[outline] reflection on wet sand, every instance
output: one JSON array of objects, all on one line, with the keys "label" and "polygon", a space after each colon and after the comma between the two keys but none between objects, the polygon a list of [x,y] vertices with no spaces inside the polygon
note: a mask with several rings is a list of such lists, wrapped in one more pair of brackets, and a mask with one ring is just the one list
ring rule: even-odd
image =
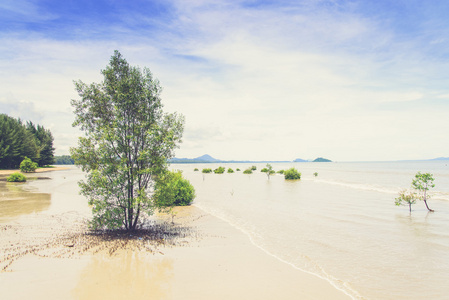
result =
[{"label": "reflection on wet sand", "polygon": [[170,280],[173,276],[173,260],[159,256],[155,256],[149,253],[127,249],[128,250],[118,251],[112,256],[105,253],[93,256],[90,262],[80,275],[80,279],[72,294],[77,299],[167,299],[170,291]]},{"label": "reflection on wet sand", "polygon": [[[186,218],[190,220],[189,214],[179,213],[176,218],[176,225],[172,225],[170,216],[159,215],[150,221],[145,228],[131,234],[126,232],[93,232],[88,230],[85,215],[74,203],[85,203],[84,199],[79,195],[76,183],[83,174],[77,170],[52,174],[50,181],[20,184],[16,183],[7,183],[4,177],[0,178],[0,290],[8,290],[0,298],[11,299],[123,299],[166,299],[170,297],[173,272],[173,259],[167,258],[164,254],[168,248],[186,245],[188,240],[201,238],[194,229],[179,222]],[[44,194],[38,190],[51,191]]]},{"label": "reflection on wet sand", "polygon": [[0,221],[2,221],[19,216],[43,211],[49,209],[51,202],[51,194],[45,193],[32,193],[23,190],[22,185],[24,184],[16,183],[9,183],[5,181],[0,181]]}]

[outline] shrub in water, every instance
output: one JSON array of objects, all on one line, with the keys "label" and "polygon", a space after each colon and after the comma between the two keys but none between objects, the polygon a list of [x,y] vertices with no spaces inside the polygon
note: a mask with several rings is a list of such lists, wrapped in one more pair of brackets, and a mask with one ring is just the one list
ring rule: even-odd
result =
[{"label": "shrub in water", "polygon": [[10,182],[24,182],[26,181],[26,177],[23,174],[16,172],[14,173],[12,173],[8,178],[7,176],[7,181]]},{"label": "shrub in water", "polygon": [[25,157],[23,161],[21,162],[19,167],[22,172],[33,172],[37,169],[38,165],[37,163],[32,162],[32,160],[26,157]]},{"label": "shrub in water", "polygon": [[194,188],[188,180],[183,178],[181,171],[174,171],[172,172],[168,172],[157,181],[155,186],[154,201],[156,207],[164,209],[165,208],[175,206],[185,206],[191,204],[195,197],[195,192]]},{"label": "shrub in water", "polygon": [[294,168],[291,168],[285,171],[284,172],[285,179],[289,180],[293,180],[300,179],[301,177],[301,173],[299,172]]},{"label": "shrub in water", "polygon": [[250,168],[247,169],[242,172],[245,174],[252,174],[252,169]]},{"label": "shrub in water", "polygon": [[214,171],[215,174],[223,174],[225,170],[225,168],[220,166],[221,167],[219,167],[216,169]]}]

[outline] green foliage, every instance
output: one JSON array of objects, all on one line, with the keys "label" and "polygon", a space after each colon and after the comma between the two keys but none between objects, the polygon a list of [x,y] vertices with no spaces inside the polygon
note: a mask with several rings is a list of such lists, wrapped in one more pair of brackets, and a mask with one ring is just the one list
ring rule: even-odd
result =
[{"label": "green foliage", "polygon": [[39,125],[37,127],[32,123],[23,124],[21,120],[10,117],[4,114],[0,114],[0,169],[15,169],[19,167],[20,163],[25,156],[36,162],[40,165],[44,165],[51,164],[52,162],[54,148],[53,147],[53,138],[50,131]]},{"label": "green foliage", "polygon": [[18,172],[14,172],[16,173],[13,173],[9,176],[7,178],[7,182],[24,182],[26,181],[26,177],[22,174]]},{"label": "green foliage", "polygon": [[68,155],[63,155],[61,156],[55,156],[55,160],[54,164],[59,165],[72,165],[74,164],[74,160]]},{"label": "green foliage", "polygon": [[285,171],[281,169],[282,170],[277,171],[277,173],[282,174],[284,174]]},{"label": "green foliage", "polygon": [[315,172],[313,173],[314,177],[317,177],[319,175],[317,174],[319,173]]},{"label": "green foliage", "polygon": [[195,172],[200,170],[197,168],[194,169]]},{"label": "green foliage", "polygon": [[38,148],[38,155],[35,160],[37,161],[39,166],[49,165],[54,163],[54,150],[53,143],[54,139],[50,131],[45,129],[44,127],[39,125],[35,126],[32,122],[27,122],[27,130],[33,134],[36,140],[36,144]]},{"label": "green foliage", "polygon": [[412,204],[415,204],[417,199],[419,198],[417,194],[416,193],[405,190],[404,190],[400,192],[397,198],[395,198],[395,205],[399,206],[403,205],[407,205],[409,206],[409,210],[411,213],[411,208]]},{"label": "green foliage", "polygon": [[210,168],[203,168],[202,171],[202,173],[212,173],[212,169]]},{"label": "green foliage", "polygon": [[435,187],[433,174],[427,173],[423,173],[419,172],[415,175],[415,178],[412,182],[412,188],[416,190],[419,195],[419,198],[425,202],[426,208],[430,211],[434,211],[428,207],[427,200],[431,198],[430,197],[427,192],[431,189]]},{"label": "green foliage", "polygon": [[215,174],[223,174],[225,172],[225,168],[221,166],[216,169],[214,171]]},{"label": "green foliage", "polygon": [[26,157],[25,157],[23,161],[20,164],[20,170],[23,172],[35,172],[36,168],[37,170],[38,164],[33,162],[32,161],[32,160]]},{"label": "green foliage", "polygon": [[275,172],[272,167],[271,164],[267,164],[266,167],[261,170],[261,172],[263,172],[267,174],[268,179],[270,179],[270,176],[274,174],[275,174]]},{"label": "green foliage", "polygon": [[80,182],[81,194],[87,197],[93,212],[91,227],[95,229],[117,229],[136,230],[141,215],[152,215],[154,207],[151,195],[154,181],[166,172],[168,159],[174,156],[173,151],[181,140],[184,119],[176,114],[167,114],[163,112],[160,96],[161,88],[158,80],[154,79],[152,74],[148,68],[141,69],[129,65],[119,52],[115,51],[108,66],[102,71],[103,81],[88,85],[80,81],[74,83],[80,99],[71,101],[76,118],[73,125],[79,127],[85,134],[78,139],[78,147],[71,149],[71,156],[86,174],[86,180]]},{"label": "green foliage", "polygon": [[252,174],[253,173],[251,168],[247,168],[249,169],[244,170],[243,173],[244,174]]},{"label": "green foliage", "polygon": [[238,168],[236,168],[236,171],[242,171]]},{"label": "green foliage", "polygon": [[296,180],[301,178],[301,173],[299,172],[294,168],[287,169],[289,170],[284,171],[284,175],[285,179],[290,180]]},{"label": "green foliage", "polygon": [[256,166],[252,166],[251,169],[253,171],[257,170],[257,167]]},{"label": "green foliage", "polygon": [[161,210],[166,210],[174,206],[185,206],[190,205],[193,201],[195,197],[195,192],[194,188],[187,179],[183,179],[181,171],[167,171],[164,175],[160,176],[155,185],[155,191],[153,196],[154,206]]},{"label": "green foliage", "polygon": [[228,168],[227,173],[234,173],[234,170],[232,168]]}]

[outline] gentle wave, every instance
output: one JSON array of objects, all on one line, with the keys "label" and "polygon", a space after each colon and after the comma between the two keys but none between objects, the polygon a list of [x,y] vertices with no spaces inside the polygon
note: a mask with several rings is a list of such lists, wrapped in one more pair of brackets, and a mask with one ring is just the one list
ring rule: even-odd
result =
[{"label": "gentle wave", "polygon": [[[449,248],[448,232],[449,200],[449,169],[439,169],[430,164],[421,165],[409,164],[329,164],[303,168],[304,178],[296,182],[285,181],[279,176],[267,181],[263,174],[248,176],[237,174],[225,176],[209,176],[206,181],[192,172],[190,177],[198,190],[198,206],[204,210],[226,222],[247,236],[252,244],[279,261],[325,280],[354,299],[447,299]],[[398,209],[393,204],[400,190],[411,187],[411,182],[418,169],[435,174],[436,187],[431,189],[431,207],[438,210],[432,215],[421,205],[410,214],[406,208]],[[319,171],[319,177],[313,177],[313,171]],[[425,287],[434,285],[431,291]]]},{"label": "gentle wave", "polygon": [[[327,273],[325,270],[315,263],[313,263],[314,267],[319,270],[321,274],[307,270],[297,266],[293,263],[286,260],[269,251],[255,241],[252,233],[243,228],[234,222],[233,222],[215,210],[211,209],[208,209],[200,204],[194,203],[193,205],[198,208],[225,222],[234,228],[246,235],[252,244],[267,254],[284,263],[289,265],[294,268],[303,272],[313,275],[330,283],[332,286],[341,291],[350,297],[355,300],[362,300],[367,299],[363,297],[356,291],[349,286],[349,283],[345,282],[334,277]],[[256,233],[253,234],[257,235]]]},{"label": "gentle wave", "polygon": [[378,192],[390,194],[397,194],[401,189],[402,188],[396,187],[388,187],[372,184],[365,184],[346,182],[341,181],[327,180],[317,179],[314,181],[321,183],[339,186],[345,187],[353,189]]},{"label": "gentle wave", "polygon": [[[365,184],[348,182],[332,180],[314,179],[304,179],[310,181],[314,181],[320,183],[344,187],[352,189],[378,192],[388,194],[396,195],[402,190],[405,188],[397,187],[387,187],[379,185],[371,184]],[[430,198],[445,201],[449,201],[449,192],[433,191],[429,191]]]}]

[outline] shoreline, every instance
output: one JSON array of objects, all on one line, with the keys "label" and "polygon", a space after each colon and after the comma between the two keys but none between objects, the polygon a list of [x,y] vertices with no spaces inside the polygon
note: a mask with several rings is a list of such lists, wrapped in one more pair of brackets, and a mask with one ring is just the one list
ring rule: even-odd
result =
[{"label": "shoreline", "polygon": [[[238,231],[245,236],[251,244],[253,246],[267,255],[273,258],[279,262],[288,266],[298,271],[306,274],[309,276],[313,276],[328,283],[336,290],[342,293],[348,297],[350,297],[346,299],[357,299],[352,296],[346,291],[342,288],[334,284],[331,280],[310,271],[305,270],[277,256],[269,251],[258,245],[248,233],[237,226],[228,222],[228,221],[220,217],[207,212],[199,206],[195,206],[195,207],[217,219],[225,223],[229,226]],[[358,294],[356,291],[352,291],[353,293]],[[360,296],[362,299],[364,298]]]},{"label": "shoreline", "polygon": [[[194,224],[205,237],[198,244],[197,249],[191,246],[170,248],[167,255],[174,255],[175,279],[176,287],[173,291],[174,299],[181,299],[182,295],[186,295],[186,299],[198,299],[202,300],[211,299],[300,299],[352,299],[349,295],[338,289],[326,280],[315,275],[297,268],[281,260],[254,244],[246,234],[220,218],[216,217],[193,205],[189,210],[193,217],[198,219]],[[200,282],[212,288],[199,291],[195,284]],[[199,269],[204,270],[202,274],[192,273],[191,269]],[[194,216],[200,214],[200,219]]]},{"label": "shoreline", "polygon": [[[179,209],[175,222],[179,225],[192,228],[192,234],[175,245],[160,245],[152,251],[143,250],[135,245],[112,252],[108,251],[111,246],[83,254],[70,255],[71,244],[26,254],[13,262],[8,271],[0,273],[0,288],[6,290],[5,299],[20,299],[30,297],[37,299],[59,298],[74,299],[93,299],[100,296],[108,298],[118,298],[150,299],[234,299],[238,300],[257,299],[352,299],[347,295],[337,289],[327,281],[309,273],[294,268],[290,265],[280,261],[254,245],[246,235],[222,220],[193,206]],[[57,253],[46,257],[42,254],[50,252]],[[168,220],[170,216],[159,216],[163,220]],[[69,256],[60,255],[61,251],[68,252]],[[54,281],[58,281],[58,288],[54,287]]]},{"label": "shoreline", "polygon": [[[86,201],[73,186],[80,172],[64,172],[54,174],[53,184],[44,187],[40,184],[39,193],[26,192],[31,195],[48,193],[52,204],[45,210],[14,217],[0,223],[2,235],[0,242],[1,253],[22,251],[11,263],[6,271],[0,272],[0,288],[5,299],[58,299],[130,298],[139,299],[234,299],[238,300],[259,299],[352,299],[348,295],[336,288],[326,280],[296,268],[280,260],[253,244],[247,235],[227,222],[194,206],[177,208],[175,223],[181,228],[188,228],[189,234],[176,239],[175,243],[150,241],[137,237],[114,241],[113,247],[109,241],[92,245],[76,237],[69,244],[66,239],[52,243],[58,233],[83,231],[82,221],[85,217]],[[171,216],[158,214],[153,217],[163,222],[170,220]],[[71,173],[76,175],[67,182]],[[111,247],[119,248],[111,252]],[[47,171],[56,171],[54,167]]]},{"label": "shoreline", "polygon": [[0,175],[9,175],[13,173],[18,172],[23,174],[28,175],[36,173],[41,173],[53,171],[67,170],[71,168],[67,167],[63,167],[57,166],[59,167],[45,168],[38,168],[34,171],[36,172],[31,172],[25,173],[20,171],[20,169],[1,169],[0,171]]}]

